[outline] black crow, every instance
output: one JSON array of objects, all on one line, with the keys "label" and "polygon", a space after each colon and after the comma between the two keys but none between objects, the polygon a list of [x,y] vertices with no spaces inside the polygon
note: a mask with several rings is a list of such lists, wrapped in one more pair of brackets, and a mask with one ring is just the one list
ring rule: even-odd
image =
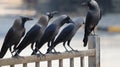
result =
[{"label": "black crow", "polygon": [[86,5],[87,5],[89,9],[88,10],[85,23],[85,29],[84,33],[85,31],[83,40],[84,44],[84,47],[87,45],[88,37],[93,30],[94,34],[95,34],[94,30],[96,26],[101,18],[101,11],[99,7],[99,6],[95,0],[91,0],[86,3],[83,4]]},{"label": "black crow", "polygon": [[[48,24],[48,19],[49,21],[48,16],[42,15],[36,24],[28,31],[23,39],[18,46],[15,51],[16,51],[16,52],[15,56],[19,56],[19,53],[30,44],[35,45],[33,44],[40,40],[42,35],[43,35],[44,30]],[[34,48],[32,47],[31,47],[32,49]]]},{"label": "black crow", "polygon": [[83,25],[84,21],[84,19],[80,17],[76,18],[74,18],[73,21],[75,23],[69,23],[60,33],[53,43],[54,44],[50,44],[52,45],[48,48],[47,53],[51,52],[52,49],[58,44],[62,42],[63,42],[63,45],[67,52],[68,50],[65,46],[66,41],[67,43],[67,45],[73,50],[74,50],[70,45],[71,40],[76,33],[79,28]]},{"label": "black crow", "polygon": [[12,51],[12,47],[13,45],[15,50],[16,48],[16,47],[23,36],[24,36],[25,32],[25,27],[24,26],[26,21],[31,20],[33,19],[26,17],[21,17],[23,16],[20,17],[15,20],[13,25],[9,30],[6,35],[1,49],[0,54],[0,58],[3,58],[8,49],[8,47],[13,57]]}]

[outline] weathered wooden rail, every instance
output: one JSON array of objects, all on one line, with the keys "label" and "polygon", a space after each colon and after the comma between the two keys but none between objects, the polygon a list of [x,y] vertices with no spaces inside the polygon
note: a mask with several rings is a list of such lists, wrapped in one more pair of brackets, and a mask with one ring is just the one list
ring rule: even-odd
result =
[{"label": "weathered wooden rail", "polygon": [[39,57],[34,55],[32,56],[23,57],[19,58],[10,58],[0,59],[0,67],[8,65],[11,67],[15,67],[16,64],[23,64],[23,67],[27,67],[27,63],[35,62],[35,67],[40,67],[40,62],[45,61],[47,61],[48,67],[52,67],[52,60],[59,60],[59,67],[63,67],[63,59],[69,58],[70,60],[70,67],[74,67],[74,58],[76,57],[80,57],[80,63],[81,67],[85,67],[84,63],[85,64],[84,60],[85,62],[84,57],[87,56],[88,56],[88,66],[91,67],[100,67],[100,38],[97,36],[89,36],[88,49],[89,50],[84,50],[76,52],[66,52],[58,54],[47,54],[44,56],[39,56]]}]

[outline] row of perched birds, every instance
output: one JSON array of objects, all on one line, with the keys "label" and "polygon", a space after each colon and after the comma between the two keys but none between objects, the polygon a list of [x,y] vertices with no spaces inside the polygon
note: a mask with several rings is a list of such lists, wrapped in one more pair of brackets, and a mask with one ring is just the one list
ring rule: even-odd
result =
[{"label": "row of perched birds", "polygon": [[[56,11],[50,12],[46,14],[48,15],[42,15],[39,19],[37,23],[27,32],[25,36],[24,35],[25,33],[25,28],[24,26],[26,21],[33,20],[31,19],[32,18],[26,17],[21,16],[15,20],[13,25],[9,30],[6,35],[0,52],[0,58],[3,58],[7,51],[9,49],[13,57],[14,56],[19,56],[19,55],[23,49],[24,49],[29,45],[31,44],[31,49],[33,50],[32,55],[37,55],[35,54],[39,53],[39,55],[43,55],[41,51],[39,49],[46,43],[48,43],[48,48],[46,53],[52,53],[52,51],[53,49],[56,53],[55,46],[63,42],[63,45],[67,52],[68,50],[65,46],[65,45],[67,41],[67,45],[73,50],[74,50],[70,45],[70,43],[73,37],[76,33],[79,28],[83,25],[85,24],[85,28],[83,41],[84,43],[84,48],[87,45],[88,37],[94,29],[98,23],[101,18],[101,12],[99,6],[95,0],[91,0],[89,1],[81,4],[89,7],[86,18],[84,23],[84,19],[80,17],[72,20],[69,16],[65,15],[61,15],[55,19],[53,21],[49,26],[48,24],[49,20],[53,18],[53,17],[56,13]],[[58,35],[59,30],[65,23],[69,23],[68,24]],[[20,39],[24,36],[24,38],[22,40]],[[12,46],[14,46],[13,48],[13,52],[12,50]],[[15,53],[13,56],[14,51]]]}]

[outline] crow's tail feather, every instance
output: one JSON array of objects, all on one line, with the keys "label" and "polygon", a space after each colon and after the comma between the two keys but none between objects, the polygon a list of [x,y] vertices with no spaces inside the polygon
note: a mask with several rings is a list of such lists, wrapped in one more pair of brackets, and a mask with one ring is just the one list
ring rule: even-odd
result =
[{"label": "crow's tail feather", "polygon": [[83,40],[84,44],[83,46],[86,47],[87,45],[88,40],[88,36],[85,36]]},{"label": "crow's tail feather", "polygon": [[0,58],[3,58],[6,53],[8,49],[8,46],[4,45],[3,45],[0,52]]}]

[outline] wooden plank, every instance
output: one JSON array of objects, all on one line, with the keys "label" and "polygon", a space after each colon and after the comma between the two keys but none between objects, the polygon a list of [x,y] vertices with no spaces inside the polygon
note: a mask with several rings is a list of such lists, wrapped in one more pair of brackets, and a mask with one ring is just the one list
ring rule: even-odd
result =
[{"label": "wooden plank", "polygon": [[59,67],[63,67],[63,59],[59,59]]},{"label": "wooden plank", "polygon": [[70,58],[70,67],[74,67],[74,58]]},{"label": "wooden plank", "polygon": [[40,63],[39,62],[35,62],[35,67],[40,67]]},{"label": "wooden plank", "polygon": [[77,52],[66,52],[58,54],[46,54],[45,56],[41,56],[39,57],[35,55],[23,57],[15,58],[10,58],[0,59],[0,65],[2,66],[9,65],[20,64],[27,63],[36,62],[43,61],[54,60],[61,59],[70,58],[77,57],[90,56],[94,56],[95,54],[95,49],[87,49],[89,50],[84,50]]},{"label": "wooden plank", "polygon": [[48,67],[52,67],[52,61],[50,59],[48,62]]},{"label": "wooden plank", "polygon": [[94,56],[89,56],[88,59],[88,66],[91,67],[100,67],[100,36],[99,38],[96,34],[96,36],[89,36],[88,43],[88,48],[91,49],[95,49],[95,53],[96,52]]},{"label": "wooden plank", "polygon": [[80,57],[80,62],[81,66],[79,67],[85,67],[84,62],[85,64],[84,57]]},{"label": "wooden plank", "polygon": [[25,63],[24,62],[23,67],[27,67],[27,63]]}]

